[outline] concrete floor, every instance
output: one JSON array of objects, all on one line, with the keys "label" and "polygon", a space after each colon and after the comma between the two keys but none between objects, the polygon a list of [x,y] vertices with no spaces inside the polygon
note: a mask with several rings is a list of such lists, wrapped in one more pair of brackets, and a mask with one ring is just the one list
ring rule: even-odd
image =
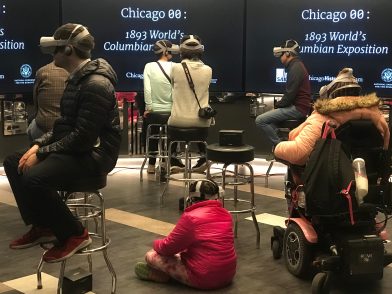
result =
[{"label": "concrete floor", "polygon": [[[183,187],[177,182],[171,182],[162,208],[159,198],[164,185],[156,181],[154,176],[144,173],[144,181],[140,182],[139,175],[140,159],[121,159],[117,167],[108,178],[108,186],[102,190],[105,197],[107,212],[107,232],[112,241],[108,251],[117,275],[117,293],[197,293],[202,292],[174,282],[163,284],[141,281],[135,276],[133,269],[135,262],[142,261],[145,253],[151,248],[153,240],[166,234],[179,218],[178,200],[183,194]],[[239,215],[238,236],[235,242],[238,259],[237,273],[233,283],[224,289],[208,292],[210,293],[311,293],[311,281],[298,279],[287,272],[283,259],[273,260],[270,248],[270,240],[272,225],[281,224],[286,214],[286,202],[283,196],[283,176],[274,176],[270,178],[268,187],[266,189],[264,175],[268,165],[264,160],[255,160],[253,164],[256,174],[256,204],[261,234],[261,246],[257,250],[255,230],[251,221],[245,219],[249,214]],[[59,264],[45,264],[44,271],[47,275],[44,280],[44,289],[35,290],[35,272],[42,250],[38,247],[22,250],[12,250],[7,247],[10,241],[26,231],[14,202],[6,177],[0,176],[0,212],[1,218],[0,243],[0,293],[56,293],[57,279],[59,272]],[[337,281],[333,286],[332,293],[392,293],[392,267],[386,267],[383,280],[370,284],[348,285],[343,281]],[[110,293],[111,279],[101,254],[94,254],[93,259],[93,293]],[[83,267],[87,270],[85,257],[75,256],[68,261],[67,270]],[[276,163],[271,172],[281,173],[285,171],[285,167]],[[238,194],[245,199],[249,194],[244,187]],[[388,225],[388,232],[392,233],[391,227]],[[226,194],[232,193],[227,189]],[[0,168],[0,174],[4,173]]]}]

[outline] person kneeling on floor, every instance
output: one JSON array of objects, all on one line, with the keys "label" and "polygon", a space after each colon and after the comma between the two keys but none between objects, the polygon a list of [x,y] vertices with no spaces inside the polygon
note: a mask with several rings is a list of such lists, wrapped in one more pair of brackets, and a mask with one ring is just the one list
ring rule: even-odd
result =
[{"label": "person kneeling on floor", "polygon": [[165,239],[154,240],[153,249],[147,252],[145,256],[146,263],[140,262],[135,265],[135,273],[140,279],[161,282],[167,282],[172,278],[188,286],[200,289],[214,289],[221,288],[231,283],[236,272],[237,259],[235,250],[231,216],[218,199],[219,189],[216,183],[209,181],[195,181],[190,186],[192,205],[186,208],[174,229]]}]

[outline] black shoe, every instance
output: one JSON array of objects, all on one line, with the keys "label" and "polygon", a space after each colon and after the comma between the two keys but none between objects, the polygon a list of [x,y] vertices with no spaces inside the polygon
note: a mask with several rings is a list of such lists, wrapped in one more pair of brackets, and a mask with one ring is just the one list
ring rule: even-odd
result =
[{"label": "black shoe", "polygon": [[201,173],[203,173],[207,168],[207,162],[205,158],[200,158],[197,162],[192,168],[192,172]]},{"label": "black shoe", "polygon": [[172,173],[178,173],[184,171],[185,167],[185,166],[180,160],[176,158],[172,158],[171,160],[171,164],[170,171]]}]

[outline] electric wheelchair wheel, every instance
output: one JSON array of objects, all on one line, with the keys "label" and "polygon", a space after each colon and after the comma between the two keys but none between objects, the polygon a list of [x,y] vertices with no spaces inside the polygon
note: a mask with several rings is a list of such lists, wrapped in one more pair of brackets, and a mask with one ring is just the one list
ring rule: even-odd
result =
[{"label": "electric wheelchair wheel", "polygon": [[311,285],[312,290],[312,294],[328,294],[330,291],[329,273],[321,272],[315,275],[312,281],[312,287]]},{"label": "electric wheelchair wheel", "polygon": [[289,272],[294,275],[298,277],[303,278],[307,277],[310,270],[311,250],[310,245],[307,241],[300,227],[295,223],[290,223],[287,228],[285,232],[284,239],[284,254],[286,266]]}]

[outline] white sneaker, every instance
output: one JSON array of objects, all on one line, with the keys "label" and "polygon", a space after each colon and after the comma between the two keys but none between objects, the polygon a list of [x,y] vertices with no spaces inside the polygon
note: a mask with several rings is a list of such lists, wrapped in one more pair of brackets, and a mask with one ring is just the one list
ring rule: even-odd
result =
[{"label": "white sneaker", "polygon": [[149,164],[147,169],[147,173],[150,174],[155,174],[155,165]]}]

